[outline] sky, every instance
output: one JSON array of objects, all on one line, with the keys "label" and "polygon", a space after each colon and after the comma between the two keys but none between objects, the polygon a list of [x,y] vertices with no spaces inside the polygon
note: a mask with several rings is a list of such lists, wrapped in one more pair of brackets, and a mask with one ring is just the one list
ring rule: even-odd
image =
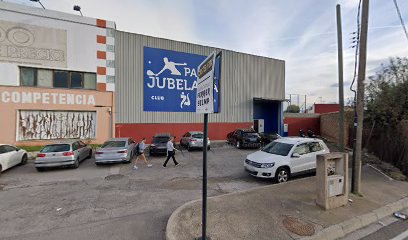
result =
[{"label": "sky", "polygon": [[[331,103],[338,102],[338,82],[336,18],[336,5],[340,3],[342,11],[342,19],[344,58],[344,90],[346,99],[354,95],[349,89],[353,77],[355,50],[352,46],[352,33],[356,31],[357,11],[359,0],[209,0],[203,1],[191,0],[47,0],[42,0],[43,5],[48,9],[77,14],[72,9],[73,5],[80,5],[85,16],[115,21],[118,30],[221,48],[284,60],[286,64],[286,95],[288,99],[290,94],[300,94],[300,105],[304,104],[304,94],[309,105],[315,102]],[[386,63],[390,57],[406,57],[408,53],[408,41],[405,37],[394,4],[392,0],[370,0],[367,64],[367,77],[373,75],[380,69],[381,63]],[[408,0],[397,0],[405,23],[408,28]],[[4,1],[40,7],[38,3],[27,0],[4,0]],[[291,99],[297,104],[297,96]]]}]

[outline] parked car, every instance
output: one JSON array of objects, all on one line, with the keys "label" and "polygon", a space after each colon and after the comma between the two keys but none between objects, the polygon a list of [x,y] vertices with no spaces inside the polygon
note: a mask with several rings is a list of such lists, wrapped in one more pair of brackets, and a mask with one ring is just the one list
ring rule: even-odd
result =
[{"label": "parked car", "polygon": [[[203,148],[204,139],[204,135],[203,132],[197,131],[192,131],[185,133],[180,140],[180,145],[186,147],[188,151],[195,148]],[[207,144],[207,148],[209,151],[210,147],[210,141],[208,138]]]},{"label": "parked car", "polygon": [[136,154],[135,149],[137,144],[135,142],[132,138],[112,138],[105,142],[101,147],[96,150],[95,155],[95,161],[96,165],[110,163],[130,163],[135,155]]},{"label": "parked car", "polygon": [[67,167],[78,168],[81,161],[92,157],[92,148],[79,140],[70,140],[57,143],[44,146],[37,155],[34,165],[39,172],[47,168],[56,167]]},{"label": "parked car", "polygon": [[171,136],[171,134],[167,133],[161,133],[157,134],[153,137],[152,142],[149,147],[149,152],[150,156],[156,155],[160,154],[163,155],[167,154],[167,143],[169,140]]},{"label": "parked car", "polygon": [[26,164],[28,159],[26,151],[22,149],[20,149],[14,146],[5,144],[0,144],[0,173],[14,166],[21,164]]},{"label": "parked car", "polygon": [[227,136],[227,141],[235,146],[240,149],[241,148],[257,148],[261,147],[262,143],[260,135],[254,130],[252,129],[238,129],[233,132],[230,132]]},{"label": "parked car", "polygon": [[273,141],[279,138],[281,138],[281,136],[279,134],[275,133],[259,133],[259,134],[261,138],[261,140],[264,145],[268,144]]},{"label": "parked car", "polygon": [[329,149],[323,141],[319,139],[305,138],[296,138],[285,137],[276,140],[268,144],[261,150],[251,154],[249,154],[245,160],[244,165],[246,171],[253,176],[263,178],[275,178],[277,182],[286,182],[291,176],[315,171],[316,167],[316,156],[319,154],[330,153]]}]

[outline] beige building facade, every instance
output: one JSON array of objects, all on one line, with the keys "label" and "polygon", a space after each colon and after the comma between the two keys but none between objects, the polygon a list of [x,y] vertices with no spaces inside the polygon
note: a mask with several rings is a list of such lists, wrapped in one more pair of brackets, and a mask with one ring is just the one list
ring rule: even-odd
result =
[{"label": "beige building facade", "polygon": [[0,133],[0,143],[13,144],[19,146],[42,145],[62,139],[82,139],[92,143],[102,143],[109,137],[114,136],[115,88],[115,24],[106,20],[89,18],[58,12],[8,3],[0,2],[0,125],[2,129]]}]

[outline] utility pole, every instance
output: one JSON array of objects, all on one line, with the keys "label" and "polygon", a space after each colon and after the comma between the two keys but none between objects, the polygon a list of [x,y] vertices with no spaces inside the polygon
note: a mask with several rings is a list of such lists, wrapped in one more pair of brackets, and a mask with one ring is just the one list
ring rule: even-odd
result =
[{"label": "utility pole", "polygon": [[297,93],[297,106],[300,107],[300,98],[299,100],[300,96],[299,93],[298,95]]},{"label": "utility pole", "polygon": [[307,95],[305,95],[305,108],[304,113],[307,113]]},{"label": "utility pole", "polygon": [[361,27],[359,48],[359,61],[358,72],[357,95],[357,104],[356,109],[357,117],[357,121],[356,142],[355,151],[353,154],[353,174],[352,192],[355,194],[359,194],[361,190],[361,163],[362,141],[363,120],[364,116],[364,84],[366,68],[367,42],[368,23],[369,11],[369,0],[362,0],[362,10]]},{"label": "utility pole", "polygon": [[337,28],[338,50],[338,74],[339,80],[338,78],[339,86],[339,103],[340,107],[339,116],[339,145],[340,151],[344,152],[344,94],[343,73],[343,52],[342,33],[341,12],[341,8],[340,4],[337,4],[336,8],[337,22]]}]

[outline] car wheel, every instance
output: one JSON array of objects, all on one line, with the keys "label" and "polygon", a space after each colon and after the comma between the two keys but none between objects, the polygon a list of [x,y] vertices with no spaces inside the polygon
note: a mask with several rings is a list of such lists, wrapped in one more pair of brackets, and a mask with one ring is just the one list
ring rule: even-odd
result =
[{"label": "car wheel", "polygon": [[277,183],[281,183],[286,182],[288,181],[290,174],[290,170],[289,172],[288,168],[282,167],[284,168],[279,168],[276,172],[275,176]]},{"label": "car wheel", "polygon": [[38,172],[42,172],[46,169],[39,167],[38,167],[36,169]]},{"label": "car wheel", "polygon": [[79,159],[76,159],[72,167],[73,168],[75,169],[79,167]]},{"label": "car wheel", "polygon": [[239,141],[236,142],[236,147],[239,149],[243,148],[242,147],[242,143]]},{"label": "car wheel", "polygon": [[26,164],[28,159],[26,154],[24,154],[21,161],[21,165],[25,165]]},{"label": "car wheel", "polygon": [[208,145],[207,150],[210,150],[212,148],[209,146]]},{"label": "car wheel", "polygon": [[88,159],[91,159],[92,157],[92,148],[89,152]]},{"label": "car wheel", "polygon": [[0,164],[0,176],[2,173],[2,166]]}]

